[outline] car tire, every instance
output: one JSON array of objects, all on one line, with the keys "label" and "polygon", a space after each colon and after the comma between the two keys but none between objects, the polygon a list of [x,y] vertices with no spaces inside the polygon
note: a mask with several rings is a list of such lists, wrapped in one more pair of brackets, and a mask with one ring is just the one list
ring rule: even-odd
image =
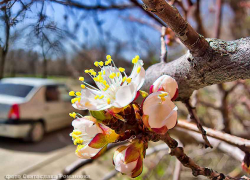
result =
[{"label": "car tire", "polygon": [[33,124],[31,129],[29,133],[27,138],[25,138],[25,141],[32,142],[34,143],[37,142],[41,141],[43,139],[45,131],[44,126],[42,122],[37,122]]}]

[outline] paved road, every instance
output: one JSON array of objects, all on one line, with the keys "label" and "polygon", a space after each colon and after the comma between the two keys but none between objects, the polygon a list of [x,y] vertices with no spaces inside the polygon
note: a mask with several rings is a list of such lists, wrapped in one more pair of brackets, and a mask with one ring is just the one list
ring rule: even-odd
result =
[{"label": "paved road", "polygon": [[[0,137],[0,164],[1,162],[0,169],[0,179],[2,179],[7,175],[12,175],[26,173],[24,174],[29,174],[33,172],[37,172],[41,168],[47,167],[47,170],[43,170],[42,174],[43,173],[56,174],[62,170],[67,164],[72,162],[77,159],[74,154],[74,150],[75,148],[72,144],[71,137],[70,139],[69,134],[72,130],[72,127],[71,127],[60,130],[45,135],[44,139],[40,142],[35,144],[23,142],[22,140],[13,139]],[[65,163],[61,162],[59,166],[55,166],[53,170],[47,165],[53,163],[53,161],[57,161],[64,158],[65,159],[68,155],[70,156]]]}]

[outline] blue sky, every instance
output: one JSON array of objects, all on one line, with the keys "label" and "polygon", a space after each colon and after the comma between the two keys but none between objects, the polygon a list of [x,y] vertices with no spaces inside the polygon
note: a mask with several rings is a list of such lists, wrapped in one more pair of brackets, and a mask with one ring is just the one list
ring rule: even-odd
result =
[{"label": "blue sky", "polygon": [[[137,54],[144,55],[147,53],[149,47],[153,48],[159,55],[160,43],[160,33],[152,28],[145,25],[141,25],[137,23],[132,23],[126,20],[129,16],[152,23],[156,23],[151,19],[140,9],[117,11],[116,10],[110,11],[85,11],[77,9],[71,9],[70,11],[66,11],[65,7],[54,3],[52,4],[46,3],[46,14],[57,23],[59,27],[63,28],[65,24],[64,16],[68,15],[67,25],[72,32],[77,38],[74,40],[65,40],[64,44],[66,48],[68,56],[72,56],[75,52],[75,50],[71,48],[73,43],[80,51],[82,45],[89,47],[93,47],[99,45],[103,37],[97,28],[93,17],[97,17],[102,24],[101,26],[104,32],[108,32],[116,39],[128,44],[128,47],[122,51],[122,55],[129,60]],[[210,13],[208,7],[211,2],[203,1],[202,10],[202,16],[205,17],[209,16],[210,18],[204,23],[206,28],[209,28],[213,23],[213,14]],[[32,7],[27,19],[15,28],[19,30],[34,21],[34,17],[40,8],[40,5]],[[24,37],[12,46],[12,48],[23,48],[30,49],[26,45]],[[231,11],[226,5],[223,9],[224,14],[227,13],[223,22],[224,23],[229,23],[231,19],[229,19]],[[104,42],[109,44],[108,53],[112,54],[114,49],[112,41],[105,36],[104,37]],[[97,0],[85,0],[83,4],[94,5],[99,1]],[[81,22],[78,31],[74,31],[75,22]],[[102,0],[102,5],[108,5],[110,1],[106,0]],[[129,2],[126,0],[118,0],[119,4]],[[33,50],[39,51],[39,47],[34,45]],[[14,6],[14,11],[18,10],[19,6]],[[190,21],[193,26],[196,25]],[[28,31],[24,31],[24,33],[28,33]]]}]

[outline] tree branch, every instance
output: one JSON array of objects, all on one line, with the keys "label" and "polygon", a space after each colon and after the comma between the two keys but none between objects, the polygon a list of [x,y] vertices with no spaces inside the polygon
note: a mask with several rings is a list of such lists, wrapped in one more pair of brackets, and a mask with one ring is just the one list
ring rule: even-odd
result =
[{"label": "tree branch", "polygon": [[[245,139],[225,133],[208,128],[204,127],[205,130],[207,134],[207,136],[209,136],[235,146],[239,148],[243,151],[250,152],[250,140]],[[190,130],[194,132],[199,132],[199,130],[196,126],[196,125],[183,120],[178,120],[178,122],[177,126],[180,127]]]},{"label": "tree branch", "polygon": [[[84,166],[90,164],[95,160],[93,159],[80,159],[76,161],[68,166],[63,170],[62,174],[58,175],[58,179],[56,180],[62,180],[66,178],[64,178],[65,176],[63,175],[68,175],[72,174],[79,169]],[[117,143],[109,144],[105,153],[112,149],[113,148],[123,144],[127,142],[119,142],[121,143]]]},{"label": "tree branch", "polygon": [[[160,19],[156,16],[150,12],[146,11],[143,11],[147,13],[146,14],[157,22],[162,26],[166,26],[167,25],[160,20],[162,19]],[[130,0],[131,2],[135,4],[135,5],[143,10],[144,10],[140,3],[136,0]]]},{"label": "tree branch", "polygon": [[194,107],[192,107],[191,103],[190,105],[190,100],[187,100],[185,103],[186,106],[189,112],[190,116],[190,118],[196,122],[197,126],[197,129],[198,127],[200,133],[201,133],[203,138],[205,142],[206,147],[214,148],[212,147],[214,146],[212,146],[207,138],[206,132],[202,126],[201,122],[200,121],[200,120],[197,115]]},{"label": "tree branch", "polygon": [[[92,5],[86,5],[82,3],[71,0],[49,0],[49,1],[63,5],[72,7],[80,9],[89,10],[103,10],[101,11],[106,10],[123,10],[133,8],[138,8],[134,5],[130,4],[114,5],[107,6],[99,5],[90,6]],[[37,1],[42,1],[40,0],[34,0]]]},{"label": "tree branch", "polygon": [[151,85],[160,75],[166,74],[171,76],[176,79],[179,85],[179,98],[176,100],[186,100],[189,98],[193,91],[213,84],[217,84],[225,82],[232,81],[239,79],[246,79],[250,78],[250,61],[249,63],[250,55],[250,38],[247,38],[234,41],[225,41],[214,39],[207,39],[207,41],[196,32],[181,16],[176,8],[172,7],[164,0],[143,0],[146,10],[152,12],[162,19],[173,30],[183,43],[190,51],[186,54],[178,59],[169,63],[159,63],[152,66],[147,70],[147,79],[144,88],[148,90]]},{"label": "tree branch", "polygon": [[[161,139],[170,147],[171,151],[170,154],[171,156],[175,156],[184,166],[191,169],[194,176],[198,177],[196,176],[202,175],[208,177],[209,179],[216,180],[248,180],[250,179],[246,177],[244,178],[234,178],[217,172],[212,169],[201,167],[193,161],[190,157],[186,155],[183,148],[181,147],[177,147],[178,145],[177,141],[172,138],[167,134],[166,134],[161,137]],[[176,146],[173,146],[174,145]]]},{"label": "tree branch", "polygon": [[175,8],[171,6],[164,0],[142,0],[145,4],[145,10],[152,12],[160,18],[175,32],[177,36],[183,43],[191,52],[194,56],[199,56],[197,57],[204,55],[209,46],[209,44],[205,41],[204,37],[200,36],[189,24],[187,21],[185,21],[176,8]]},{"label": "tree branch", "polygon": [[144,90],[149,90],[150,87],[157,78],[164,74],[170,75],[178,82],[179,88],[179,95],[177,100],[185,101],[190,97],[193,91],[213,84],[217,84],[236,80],[241,79],[250,79],[250,37],[232,41],[225,41],[214,39],[207,39],[211,47],[203,57],[193,57],[189,52],[183,56],[178,59],[168,63],[160,63],[153,65],[149,67],[146,73],[147,78],[144,86]]},{"label": "tree branch", "polygon": [[173,180],[180,180],[180,176],[182,167],[180,166],[182,166],[179,160],[176,159],[175,169],[174,172],[173,176]]}]

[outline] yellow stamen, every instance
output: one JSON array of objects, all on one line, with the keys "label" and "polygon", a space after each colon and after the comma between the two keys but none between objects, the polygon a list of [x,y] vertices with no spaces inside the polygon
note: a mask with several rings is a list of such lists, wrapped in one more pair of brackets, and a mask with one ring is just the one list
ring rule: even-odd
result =
[{"label": "yellow stamen", "polygon": [[84,77],[79,77],[80,82],[81,81],[84,81]]},{"label": "yellow stamen", "polygon": [[75,119],[76,117],[76,113],[74,111],[73,113],[69,113],[70,117],[74,118]]},{"label": "yellow stamen", "polygon": [[119,71],[118,73],[117,71],[116,76],[119,77],[120,75]]},{"label": "yellow stamen", "polygon": [[73,104],[78,100],[75,98],[73,99],[71,99],[71,103]]},{"label": "yellow stamen", "polygon": [[108,98],[107,101],[108,104],[112,103],[111,102],[110,98]]},{"label": "yellow stamen", "polygon": [[128,78],[126,79],[127,83],[131,83],[132,79],[130,78]]},{"label": "yellow stamen", "polygon": [[81,96],[81,92],[76,92],[77,97],[78,96]]},{"label": "yellow stamen", "polygon": [[85,73],[89,73],[89,70],[85,70]]},{"label": "yellow stamen", "polygon": [[101,99],[105,98],[104,97],[104,95],[102,95],[98,98]]},{"label": "yellow stamen", "polygon": [[166,91],[165,93],[161,93],[159,96],[159,97],[163,97],[168,96],[168,93]]},{"label": "yellow stamen", "polygon": [[103,61],[100,61],[99,64],[101,67],[105,64],[104,63]]},{"label": "yellow stamen", "polygon": [[85,89],[87,87],[83,84],[81,84],[81,88]]},{"label": "yellow stamen", "polygon": [[103,75],[107,74],[105,73],[107,72],[103,71]]},{"label": "yellow stamen", "polygon": [[75,139],[80,138],[78,136],[72,133],[71,135],[73,139]]},{"label": "yellow stamen", "polygon": [[121,81],[125,82],[127,78],[128,77],[123,77],[123,80]]},{"label": "yellow stamen", "polygon": [[111,59],[111,57],[112,56],[108,55],[106,57],[107,60]]},{"label": "yellow stamen", "polygon": [[120,67],[119,70],[120,72],[124,72],[125,70],[125,68]]},{"label": "yellow stamen", "polygon": [[96,60],[96,62],[94,62],[94,64],[97,68],[99,65],[99,64]]},{"label": "yellow stamen", "polygon": [[109,61],[105,61],[105,64],[106,66],[110,64],[110,62]]},{"label": "yellow stamen", "polygon": [[162,102],[167,100],[166,99],[165,97],[161,97],[161,100]]},{"label": "yellow stamen", "polygon": [[110,79],[114,79],[116,75],[115,73],[111,73],[109,77]]},{"label": "yellow stamen", "polygon": [[74,152],[78,153],[79,150],[85,147],[83,146],[85,145],[78,145],[76,151]]},{"label": "yellow stamen", "polygon": [[141,66],[140,65],[137,69],[137,73],[139,74],[141,70]]},{"label": "yellow stamen", "polygon": [[141,91],[140,89],[140,93],[143,98],[147,97],[148,95],[148,93],[144,91]]},{"label": "yellow stamen", "polygon": [[73,104],[77,102],[77,101],[80,102],[81,98],[75,98],[71,100],[72,105]]},{"label": "yellow stamen", "polygon": [[83,139],[79,138],[78,138],[74,140],[74,145],[81,144],[83,143]]},{"label": "yellow stamen", "polygon": [[140,58],[139,55],[136,55],[135,58],[137,60],[141,59]]},{"label": "yellow stamen", "polygon": [[69,96],[75,96],[75,92],[74,91],[70,91],[69,94]]},{"label": "yellow stamen", "polygon": [[81,135],[83,133],[81,131],[77,130],[73,130],[73,132],[72,133],[76,135]]},{"label": "yellow stamen", "polygon": [[99,98],[101,96],[97,95],[95,96],[95,100]]}]

